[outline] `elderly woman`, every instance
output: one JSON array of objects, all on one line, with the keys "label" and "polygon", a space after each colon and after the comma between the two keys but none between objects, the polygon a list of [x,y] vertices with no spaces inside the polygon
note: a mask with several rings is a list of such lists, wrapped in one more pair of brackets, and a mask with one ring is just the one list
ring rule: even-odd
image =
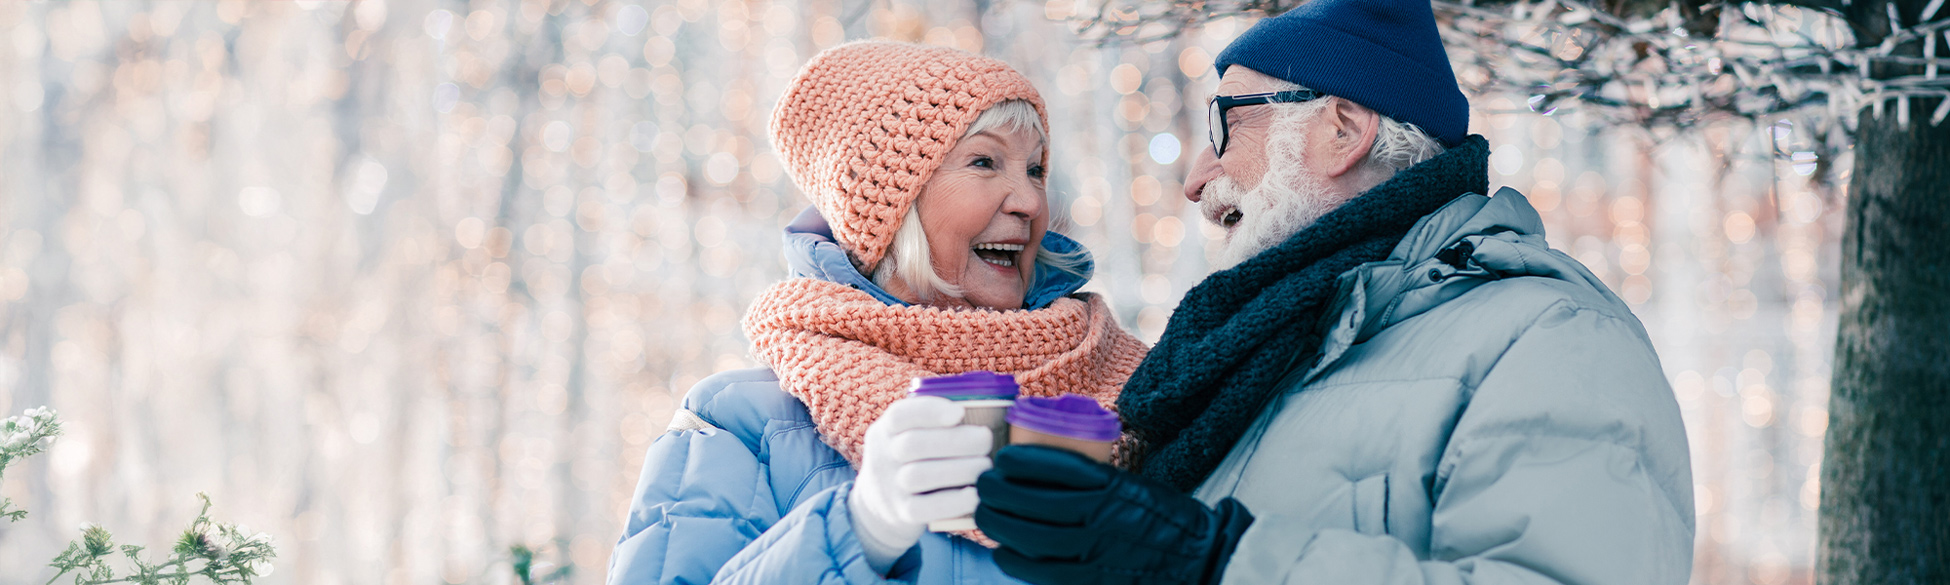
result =
[{"label": "elderly woman", "polygon": [[609,583],[876,583],[890,579],[928,583],[1016,583],[996,568],[977,534],[927,533],[927,522],[968,515],[977,505],[973,482],[988,466],[989,431],[960,423],[963,408],[941,397],[905,397],[912,378],[983,370],[1015,374],[1024,395],[1085,394],[1108,406],[1146,351],[1143,344],[1118,327],[1101,297],[1076,292],[1091,271],[1087,252],[1048,228],[1046,118],[1040,96],[1024,77],[1001,62],[951,49],[881,42],[838,46],[817,56],[796,77],[774,111],[771,140],[796,184],[814,203],[786,229],[786,255],[792,277],[761,293],[743,322],[756,356],[768,368],[722,372],[692,387],[668,431],[650,447],[621,540],[612,557]]}]

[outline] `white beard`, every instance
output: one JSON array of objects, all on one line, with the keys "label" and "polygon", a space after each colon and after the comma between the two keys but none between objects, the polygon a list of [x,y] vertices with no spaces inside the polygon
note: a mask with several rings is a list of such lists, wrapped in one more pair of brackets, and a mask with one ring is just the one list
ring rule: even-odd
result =
[{"label": "white beard", "polygon": [[1228,233],[1222,245],[1218,269],[1230,268],[1286,240],[1344,202],[1333,194],[1325,178],[1307,168],[1303,160],[1306,145],[1305,124],[1321,112],[1321,107],[1293,109],[1281,112],[1267,130],[1271,138],[1267,147],[1267,170],[1255,188],[1246,191],[1228,176],[1222,176],[1205,183],[1199,205],[1206,218],[1216,223],[1224,209],[1233,209],[1241,214],[1240,220]]}]

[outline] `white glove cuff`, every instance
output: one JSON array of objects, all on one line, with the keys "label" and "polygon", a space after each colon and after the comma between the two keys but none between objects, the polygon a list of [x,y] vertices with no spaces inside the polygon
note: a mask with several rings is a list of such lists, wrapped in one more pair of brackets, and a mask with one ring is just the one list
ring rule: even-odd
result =
[{"label": "white glove cuff", "polygon": [[848,510],[856,538],[863,548],[866,562],[879,575],[886,575],[896,561],[919,541],[920,531],[903,528],[868,509],[861,491],[872,489],[857,481],[848,496]]}]

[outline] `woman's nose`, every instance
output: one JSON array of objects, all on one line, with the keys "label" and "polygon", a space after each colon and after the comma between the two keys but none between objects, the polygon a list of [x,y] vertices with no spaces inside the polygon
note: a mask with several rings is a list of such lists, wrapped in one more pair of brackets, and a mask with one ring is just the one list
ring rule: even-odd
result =
[{"label": "woman's nose", "polygon": [[1018,180],[1008,181],[1006,187],[1009,191],[1001,211],[1008,214],[1022,217],[1026,219],[1038,217],[1043,214],[1046,203],[1043,190],[1039,189],[1032,180],[1027,177],[1023,177]]}]

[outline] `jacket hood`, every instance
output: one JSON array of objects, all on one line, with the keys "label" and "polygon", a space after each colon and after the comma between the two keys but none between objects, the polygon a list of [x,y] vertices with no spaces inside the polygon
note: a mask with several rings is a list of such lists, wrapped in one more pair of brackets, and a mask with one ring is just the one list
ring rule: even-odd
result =
[{"label": "jacket hood", "polygon": [[1363,342],[1386,327],[1417,315],[1492,280],[1523,276],[1551,278],[1587,288],[1629,315],[1626,305],[1581,263],[1546,244],[1542,219],[1523,194],[1505,186],[1493,196],[1464,195],[1418,221],[1384,261],[1367,264],[1340,276],[1343,300],[1359,306],[1359,322],[1353,343]]},{"label": "jacket hood", "polygon": [[[815,207],[807,207],[784,230],[784,248],[789,277],[816,279],[845,285],[864,292],[890,306],[904,306],[908,304],[884,290],[856,268],[834,237],[831,226]],[[1082,245],[1067,237],[1053,231],[1047,231],[1041,243],[1044,249],[1060,254],[1083,252],[1085,260],[1079,267],[1079,274],[1056,270],[1041,263],[1037,263],[1034,281],[1024,299],[1024,308],[1031,310],[1044,308],[1057,299],[1074,293],[1087,283],[1094,270],[1094,263]]]}]

